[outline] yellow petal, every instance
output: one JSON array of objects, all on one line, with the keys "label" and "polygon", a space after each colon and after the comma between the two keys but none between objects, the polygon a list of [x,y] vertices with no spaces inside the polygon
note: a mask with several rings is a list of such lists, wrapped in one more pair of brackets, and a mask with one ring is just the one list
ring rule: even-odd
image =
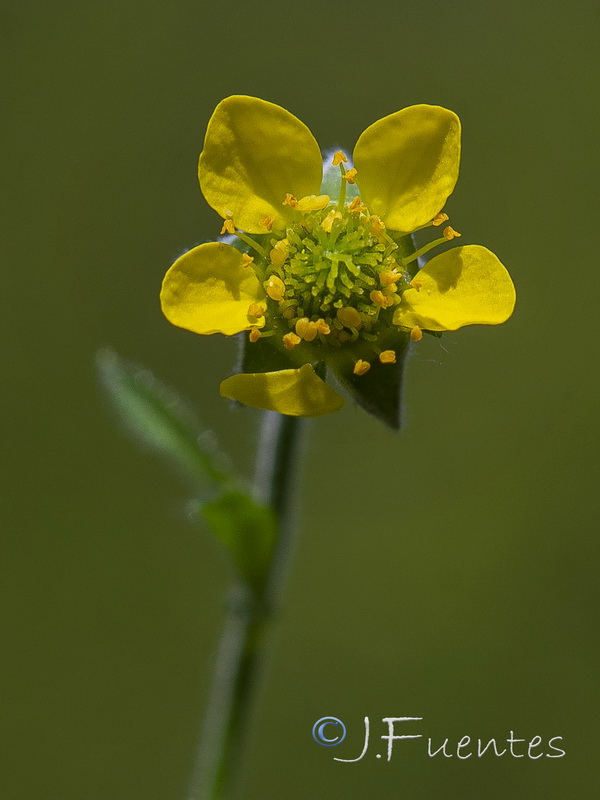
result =
[{"label": "yellow petal", "polygon": [[185,253],[170,267],[163,281],[160,298],[163,312],[169,321],[175,325],[200,334],[221,333],[231,335],[250,328],[264,325],[264,319],[248,321],[248,309],[251,304],[263,299],[264,293],[253,269],[247,267],[242,254],[234,248],[225,244],[216,242],[203,244]]},{"label": "yellow petal", "polygon": [[393,323],[411,329],[417,326],[424,329],[435,331],[454,330],[470,324],[499,324],[507,320],[512,314],[516,298],[514,286],[507,270],[493,253],[486,248],[478,245],[469,245],[451,249],[432,259],[417,275],[420,289],[412,288],[403,292],[401,304],[394,313]]},{"label": "yellow petal", "polygon": [[288,369],[275,372],[242,374],[232,376],[221,382],[220,391],[222,396],[256,408],[276,411],[282,414],[303,417],[315,417],[338,411],[343,404],[343,399],[316,374],[310,364],[306,364],[298,369]]},{"label": "yellow petal", "polygon": [[453,112],[439,106],[415,105],[404,109],[379,120],[365,130],[359,138],[354,151],[354,160],[361,197],[372,213],[380,216],[388,227],[396,231],[410,232],[432,219],[442,208],[448,196],[452,193],[458,177],[460,154],[460,120]]},{"label": "yellow petal", "polygon": [[219,103],[209,122],[199,164],[200,187],[208,203],[224,218],[230,211],[235,227],[250,233],[266,233],[260,222],[266,217],[274,217],[274,228],[281,228],[287,220],[293,218],[292,208],[282,205],[288,192],[299,198],[318,194],[322,178],[322,165],[320,149],[310,130],[296,117],[278,105],[249,96],[231,96]]}]

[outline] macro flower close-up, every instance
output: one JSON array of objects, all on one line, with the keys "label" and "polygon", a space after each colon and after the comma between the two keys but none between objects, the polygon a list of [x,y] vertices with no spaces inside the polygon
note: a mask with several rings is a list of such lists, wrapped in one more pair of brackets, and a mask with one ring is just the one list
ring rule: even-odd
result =
[{"label": "macro flower close-up", "polygon": [[[199,334],[245,335],[241,372],[223,380],[220,394],[247,405],[295,416],[318,416],[339,410],[343,399],[325,380],[329,370],[361,406],[395,428],[400,424],[400,393],[403,367],[409,348],[426,334],[437,335],[473,324],[501,324],[512,315],[516,292],[506,269],[493,253],[481,245],[455,246],[425,260],[432,249],[442,247],[462,235],[449,225],[444,206],[458,181],[461,124],[455,113],[439,106],[414,105],[378,120],[360,135],[351,157],[341,150],[324,157],[310,130],[296,117],[278,105],[248,96],[230,96],[219,104],[210,119],[199,163],[199,184],[206,201],[222,217],[221,240],[198,245],[178,258],[165,275],[161,293],[162,311],[173,324]],[[418,248],[412,234],[429,228],[438,235]]]}]

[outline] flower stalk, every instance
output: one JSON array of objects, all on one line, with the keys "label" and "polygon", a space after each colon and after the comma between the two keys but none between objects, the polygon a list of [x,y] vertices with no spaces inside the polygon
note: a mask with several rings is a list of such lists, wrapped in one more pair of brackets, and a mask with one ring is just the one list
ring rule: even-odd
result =
[{"label": "flower stalk", "polygon": [[161,288],[161,308],[172,324],[201,335],[245,335],[241,369],[221,382],[220,396],[265,411],[255,475],[254,497],[226,487],[219,498],[202,506],[204,518],[231,552],[243,578],[232,590],[217,659],[196,772],[188,800],[226,800],[237,770],[255,678],[269,624],[278,611],[290,557],[290,500],[297,457],[299,418],[321,416],[341,410],[344,400],[327,381],[332,375],[360,406],[393,428],[400,427],[403,366],[411,347],[427,333],[436,336],[473,324],[499,325],[512,316],[516,295],[510,275],[497,257],[484,246],[466,244],[429,257],[429,252],[461,235],[450,226],[444,227],[441,237],[416,249],[413,232],[442,225],[450,218],[443,209],[457,182],[461,149],[461,125],[457,114],[440,106],[414,105],[373,122],[360,136],[350,157],[340,150],[323,163],[319,146],[308,127],[284,108],[258,98],[234,95],[219,103],[209,122],[197,173],[204,198],[224,221],[220,233],[229,239],[203,243],[180,256],[167,271]]},{"label": "flower stalk", "polygon": [[247,584],[237,584],[231,587],[227,602],[227,611],[216,656],[210,693],[195,767],[187,800],[226,800],[234,786],[247,733],[253,692],[264,651],[264,645],[270,624],[276,617],[285,585],[291,553],[292,519],[292,489],[296,476],[299,439],[303,423],[297,418],[266,411],[263,416],[256,462],[253,492],[257,501],[273,510],[277,523],[277,538],[260,597]]}]

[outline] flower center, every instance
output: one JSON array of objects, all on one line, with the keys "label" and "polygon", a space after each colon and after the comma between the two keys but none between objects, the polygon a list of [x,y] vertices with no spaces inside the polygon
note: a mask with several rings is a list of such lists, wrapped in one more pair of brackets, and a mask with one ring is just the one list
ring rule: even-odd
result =
[{"label": "flower center", "polygon": [[270,263],[264,286],[270,300],[267,318],[272,314],[282,316],[297,336],[285,343],[294,346],[301,340],[311,341],[318,337],[325,343],[337,346],[361,337],[374,342],[381,331],[389,329],[394,306],[400,302],[401,291],[409,287],[410,276],[397,261],[399,245],[387,232],[378,217],[369,215],[365,207],[358,198],[343,210],[330,206],[305,213],[300,221],[287,228],[285,238],[271,240]]},{"label": "flower center", "polygon": [[[291,350],[304,341],[337,347],[360,340],[385,363],[395,363],[395,351],[382,348],[390,341],[395,307],[400,304],[403,292],[410,288],[421,288],[414,278],[418,258],[437,246],[460,235],[449,226],[443,229],[443,236],[415,251],[411,235],[388,231],[380,218],[370,213],[356,192],[356,168],[345,169],[346,156],[338,150],[330,164],[340,170],[338,199],[332,203],[328,194],[311,195],[298,199],[288,192],[282,204],[293,209],[298,216],[280,238],[268,238],[268,244],[257,242],[243,232],[236,229],[228,211],[221,233],[233,233],[257,252],[258,260],[244,254],[244,266],[252,265],[263,284],[267,297],[266,302],[252,303],[248,310],[248,320],[258,324],[249,331],[250,342],[255,342],[264,336],[280,336],[286,349]],[[447,214],[440,212],[429,222],[417,228],[438,227],[448,220]],[[273,233],[274,216],[265,216],[260,222],[261,228]],[[359,359],[355,363],[354,374],[364,374],[369,368],[369,363]],[[416,341],[423,336],[419,328],[412,328],[409,335]],[[324,188],[329,179],[326,172]]]}]

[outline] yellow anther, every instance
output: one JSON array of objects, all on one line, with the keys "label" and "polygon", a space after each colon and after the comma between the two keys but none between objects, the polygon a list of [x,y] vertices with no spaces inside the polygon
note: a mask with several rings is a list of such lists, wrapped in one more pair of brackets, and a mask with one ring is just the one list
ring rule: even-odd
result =
[{"label": "yellow anther", "polygon": [[327,195],[321,195],[317,196],[313,195],[309,195],[304,197],[297,201],[295,208],[297,211],[304,212],[316,211],[324,209],[330,203],[330,197]]},{"label": "yellow anther", "polygon": [[291,350],[299,344],[301,343],[302,339],[293,332],[289,332],[282,337],[284,345],[286,349]]},{"label": "yellow anther", "polygon": [[286,205],[291,207],[294,208],[297,206],[298,202],[294,195],[290,193],[286,193],[285,200],[281,203],[285,206]]},{"label": "yellow anther", "polygon": [[385,225],[379,216],[374,215],[370,217],[370,233],[381,241],[386,241],[385,236]]},{"label": "yellow anther", "polygon": [[444,212],[441,212],[436,215],[432,221],[433,226],[439,226],[448,220],[449,220],[449,216]]},{"label": "yellow anther", "polygon": [[343,175],[344,180],[346,180],[350,184],[355,184],[356,180],[357,170],[354,168],[347,170]]},{"label": "yellow anther", "polygon": [[330,334],[331,330],[329,325],[325,321],[324,319],[320,318],[315,322],[317,329],[318,333],[326,335]]},{"label": "yellow anther", "polygon": [[337,310],[337,317],[342,324],[347,327],[359,329],[362,325],[362,320],[358,311],[352,307],[343,307]]},{"label": "yellow anther", "polygon": [[422,331],[419,326],[416,326],[411,329],[410,333],[410,337],[412,341],[417,342],[423,339],[423,335]]},{"label": "yellow anther", "polygon": [[259,303],[252,303],[248,309],[248,316],[256,318],[261,318],[264,314],[265,308],[263,304]]},{"label": "yellow anther", "polygon": [[262,335],[260,330],[259,329],[255,327],[250,330],[249,335],[249,340],[251,343],[255,343],[261,336]]},{"label": "yellow anther", "polygon": [[371,366],[369,362],[360,359],[355,362],[355,364],[353,369],[353,373],[358,376],[364,375],[370,370]]},{"label": "yellow anther", "polygon": [[254,257],[251,256],[246,253],[242,253],[242,267],[247,267],[254,261]]},{"label": "yellow anther", "polygon": [[235,228],[233,222],[231,218],[228,218],[224,220],[220,233],[221,236],[226,233],[235,234]]},{"label": "yellow anther", "polygon": [[410,286],[418,291],[421,289],[425,282],[424,281],[420,279],[415,278],[410,282]]},{"label": "yellow anther", "polygon": [[461,234],[453,229],[451,226],[447,226],[442,232],[445,239],[450,240],[457,237],[461,237]]},{"label": "yellow anther", "polygon": [[272,264],[277,267],[282,267],[289,254],[289,242],[286,237],[275,244],[269,255]]},{"label": "yellow anther", "polygon": [[279,301],[284,298],[285,290],[285,284],[277,275],[271,275],[265,285],[265,289],[268,296],[275,301]]},{"label": "yellow anther", "polygon": [[393,300],[387,296],[380,290],[372,290],[369,296],[373,303],[380,306],[382,308],[387,308],[393,304]]},{"label": "yellow anther", "polygon": [[303,317],[298,319],[295,325],[295,330],[297,335],[303,338],[305,332],[310,321],[308,317]]},{"label": "yellow anther", "polygon": [[381,284],[385,287],[389,287],[392,291],[398,287],[391,288],[402,278],[402,274],[394,270],[390,271],[387,271],[380,273],[379,278]]},{"label": "yellow anther", "polygon": [[306,317],[302,317],[296,322],[295,329],[297,335],[306,341],[310,342],[316,338],[318,331],[316,323],[310,320]]},{"label": "yellow anther", "polygon": [[332,161],[332,166],[337,166],[344,162],[348,163],[348,159],[342,150],[335,152]]},{"label": "yellow anther", "polygon": [[321,223],[321,227],[326,233],[330,233],[332,229],[334,223],[336,219],[341,219],[342,215],[339,211],[335,210],[331,210],[323,219]]},{"label": "yellow anther", "polygon": [[303,335],[303,339],[308,342],[313,341],[316,337],[318,333],[318,329],[316,324],[314,321],[310,321]]},{"label": "yellow anther", "polygon": [[348,210],[353,213],[361,213],[367,211],[367,207],[363,203],[360,197],[355,197],[349,205]]},{"label": "yellow anther", "polygon": [[382,364],[392,364],[396,363],[396,355],[395,351],[391,350],[384,350],[379,355],[379,359]]},{"label": "yellow anther", "polygon": [[259,225],[269,231],[271,231],[274,223],[276,219],[271,215],[266,215],[259,221]]}]

